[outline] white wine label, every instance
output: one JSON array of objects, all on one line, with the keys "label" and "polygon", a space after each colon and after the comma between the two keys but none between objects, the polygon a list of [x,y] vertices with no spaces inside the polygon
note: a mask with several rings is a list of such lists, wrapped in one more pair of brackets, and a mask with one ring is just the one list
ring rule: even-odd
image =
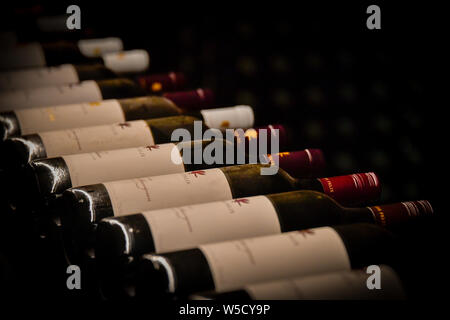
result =
[{"label": "white wine label", "polygon": [[118,73],[135,72],[143,72],[149,67],[149,63],[150,59],[147,51],[143,50],[130,50],[121,52],[104,54],[102,57],[104,61],[105,66],[111,70]]},{"label": "white wine label", "polygon": [[241,128],[246,129],[254,126],[254,114],[252,108],[248,106],[235,106],[235,107],[208,109],[200,111],[206,125],[210,128],[222,129],[233,128]]},{"label": "white wine label", "polygon": [[83,153],[96,151],[111,150],[123,148],[128,148],[141,146],[154,145],[154,140],[152,134],[147,124],[144,120],[136,120],[127,122],[78,128],[56,131],[40,132],[39,135],[43,143],[48,157],[53,157],[78,153]]},{"label": "white wine label", "polygon": [[244,288],[253,300],[354,300],[352,299],[367,300],[385,299],[389,300],[406,298],[401,284],[395,272],[389,266],[380,266],[380,271],[381,289],[369,289],[367,285],[367,281],[370,275],[363,270],[345,271],[329,273],[298,278],[275,281],[250,285]]},{"label": "white wine label", "polygon": [[216,292],[221,292],[239,289],[248,284],[274,280],[342,270],[349,270],[351,266],[344,243],[335,230],[329,227],[324,227],[273,235],[204,245],[198,246],[207,259],[213,278]]},{"label": "white wine label", "polygon": [[192,248],[202,244],[280,233],[281,231],[277,213],[270,200],[264,196],[258,196],[248,198],[209,203],[143,212],[143,214],[147,220],[152,234],[156,252],[160,253]]},{"label": "white wine label", "polygon": [[73,65],[67,64],[55,67],[33,68],[33,69],[0,73],[0,90],[8,90],[29,89],[49,86],[73,84],[79,82],[78,75]]},{"label": "white wine label", "polygon": [[105,53],[123,51],[123,44],[121,38],[109,37],[109,38],[93,39],[84,39],[78,41],[78,47],[80,51],[84,56],[89,57],[97,57]]},{"label": "white wine label", "polygon": [[8,70],[24,68],[45,67],[46,63],[44,52],[41,45],[36,42],[24,45],[20,45],[0,51],[0,69],[10,69]]},{"label": "white wine label", "polygon": [[[179,206],[189,204],[209,202],[211,201],[232,199],[232,194],[226,177],[220,169],[213,169],[189,172],[179,174],[161,175],[164,174],[184,171],[182,163],[169,172],[165,169],[152,174],[157,176],[141,178],[132,180],[116,181],[104,184],[108,192],[114,212],[114,216],[118,216],[145,211]],[[163,168],[176,165],[170,159],[170,155],[166,155],[166,159],[161,160]],[[141,174],[140,177],[145,176]]]},{"label": "white wine label", "polygon": [[125,115],[119,102],[114,99],[96,102],[82,103],[49,107],[24,109],[15,111],[21,130],[21,134],[28,134],[46,131],[52,131],[65,129],[117,123],[125,122]]},{"label": "white wine label", "polygon": [[161,144],[161,145],[133,148],[103,151],[88,153],[63,156],[69,170],[71,181],[73,187],[84,185],[93,184],[116,180],[131,179],[139,177],[180,172],[184,171],[184,165],[172,163],[171,158],[171,154],[174,147],[177,148],[172,144]]},{"label": "white wine label", "polygon": [[61,86],[46,87],[27,90],[23,90],[11,91],[0,93],[0,111],[23,109],[28,108],[50,106],[85,102],[102,100],[102,94],[96,82],[88,80],[90,81],[84,81],[78,84],[72,84]]}]

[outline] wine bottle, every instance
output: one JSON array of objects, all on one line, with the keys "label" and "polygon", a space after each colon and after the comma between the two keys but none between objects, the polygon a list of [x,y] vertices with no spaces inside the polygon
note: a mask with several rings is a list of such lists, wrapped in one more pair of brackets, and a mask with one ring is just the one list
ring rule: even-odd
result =
[{"label": "wine bottle", "polygon": [[[43,132],[10,138],[4,141],[2,148],[10,164],[17,166],[21,166],[35,159],[50,158],[73,154],[101,151],[152,145],[171,142],[172,132],[177,129],[184,128],[193,136],[195,132],[194,122],[203,120],[206,128],[214,128],[222,122],[226,122],[232,128],[250,128],[253,124],[254,119],[252,107],[247,106],[237,106],[233,107],[201,110],[198,114],[198,118],[191,116],[179,116],[159,118],[144,120],[138,120],[102,125]],[[177,108],[170,104],[167,112],[176,112]],[[115,107],[115,112],[124,115],[123,109]],[[134,114],[132,109],[129,114]],[[135,112],[134,116],[140,117]],[[205,113],[209,117],[203,117]]]},{"label": "wine bottle", "polygon": [[247,285],[238,290],[218,294],[212,293],[198,294],[190,298],[194,300],[215,300],[220,301],[239,300],[243,301],[260,300],[405,300],[406,296],[401,279],[391,267],[386,265],[380,265],[380,289],[368,289],[367,282],[369,277],[373,271],[366,268],[355,270],[346,270],[295,278],[291,278]]},{"label": "wine bottle", "polygon": [[[412,219],[420,219],[432,216],[433,211],[429,201],[418,201],[398,203],[384,206],[357,208],[344,208],[330,197],[322,193],[308,190],[303,190],[221,201],[170,208],[170,204],[164,205],[167,209],[147,211],[136,214],[103,219],[98,224],[96,239],[96,257],[109,261],[125,262],[134,257],[147,253],[162,253],[193,248],[202,244],[225,241],[243,238],[255,237],[323,226],[357,223],[363,222],[377,224],[384,227],[398,226]],[[87,215],[74,214],[72,220],[73,225],[80,230],[86,230]],[[73,240],[84,241],[88,239],[78,230],[74,235]],[[355,194],[355,202],[359,198],[366,200],[366,195],[361,192]],[[341,189],[345,192],[352,192],[350,185]],[[91,221],[101,218],[94,214],[90,216]],[[408,208],[414,208],[412,214],[408,214]],[[185,203],[191,204],[195,202],[188,199]],[[83,215],[84,225],[80,220]],[[134,239],[130,243],[127,239]],[[76,206],[75,201],[71,204]]]},{"label": "wine bottle", "polygon": [[[121,149],[78,154],[32,161],[25,168],[26,177],[19,183],[22,187],[24,180],[31,189],[31,193],[37,199],[60,193],[69,188],[105,182],[110,181],[176,173],[182,173],[186,171],[227,165],[223,160],[217,163],[208,163],[202,159],[198,164],[191,159],[197,155],[196,149],[201,151],[211,147],[212,141],[192,141],[175,144],[171,143],[145,146],[134,148]],[[220,142],[222,148],[227,148],[231,142],[224,140]],[[299,159],[304,162],[309,164],[308,160]],[[182,154],[188,150],[188,156]],[[294,161],[285,161],[287,165]],[[295,153],[293,159],[299,156]],[[230,148],[235,148],[233,143]],[[203,175],[202,171],[197,175]],[[232,161],[229,165],[236,163]],[[260,169],[255,167],[254,171]],[[225,181],[221,181],[224,186]]]},{"label": "wine bottle", "polygon": [[55,66],[67,63],[71,63],[78,64],[86,62],[90,62],[94,63],[98,61],[100,56],[106,53],[117,52],[123,50],[123,44],[121,38],[112,37],[107,38],[93,39],[83,39],[76,42],[66,41],[61,41],[46,43],[42,43],[34,42],[12,48],[7,49],[0,53],[0,70],[6,70],[35,67]]},{"label": "wine bottle", "polygon": [[[59,193],[70,187],[102,182],[111,180],[128,179],[144,176],[178,172],[182,172],[184,165],[180,159],[185,159],[186,154],[181,158],[180,150],[189,150],[192,157],[200,156],[200,165],[191,166],[198,167],[206,164],[202,159],[203,149],[212,148],[208,145],[214,142],[213,146],[217,147],[215,140],[189,141],[175,144],[170,143],[162,145],[148,145],[140,147],[120,149],[68,155],[60,157],[50,158],[32,161],[22,169],[12,166],[20,161],[11,157],[6,157],[11,164],[6,166],[8,190],[8,202],[14,206],[25,206],[24,210],[33,210],[28,205],[40,207],[44,200]],[[156,132],[155,141],[167,142],[171,140],[169,135],[172,129],[184,126],[190,128],[192,123],[192,117],[179,116],[170,118],[160,118],[151,120],[153,125],[152,132]],[[218,139],[222,148],[231,149],[238,148],[240,144]],[[35,203],[24,202],[19,201],[25,194],[33,198]],[[210,165],[222,166],[226,163],[222,159],[218,159],[216,164],[212,161]],[[233,155],[237,158],[242,149],[240,147]],[[231,159],[227,159],[227,164],[239,163]],[[245,160],[245,152],[243,157],[239,156],[238,160]],[[257,144],[260,137],[253,138]],[[226,156],[229,152],[221,152]],[[189,163],[197,163],[189,159]]]},{"label": "wine bottle", "polygon": [[76,84],[39,88],[28,90],[15,90],[0,93],[0,111],[47,106],[52,105],[97,101],[103,99],[141,96],[147,94],[160,95],[166,92],[182,89],[187,81],[182,73],[177,73],[171,72],[166,74],[158,74],[139,76],[135,80],[116,78],[118,79],[101,80],[97,81],[91,80],[87,80]]},{"label": "wine bottle", "polygon": [[102,80],[112,78],[117,78],[118,74],[131,73],[137,73],[145,71],[149,65],[149,56],[146,50],[131,50],[121,52],[104,54],[101,59],[103,63],[93,64],[83,64],[79,65],[73,64],[66,64],[53,67],[32,68],[0,73],[0,91],[11,90],[21,90],[52,86],[74,84],[87,80]]},{"label": "wine bottle", "polygon": [[[97,223],[102,219],[108,217],[119,217],[138,212],[216,201],[230,200],[234,198],[294,190],[298,188],[317,189],[321,190],[319,183],[312,179],[296,179],[286,172],[294,173],[298,176],[308,176],[321,174],[324,166],[323,157],[320,150],[305,150],[291,153],[279,159],[279,171],[274,175],[261,175],[262,164],[250,164],[226,167],[220,164],[208,165],[198,165],[184,164],[186,172],[167,175],[151,176],[125,180],[105,182],[99,184],[85,185],[68,189],[63,193],[60,207],[56,211],[64,213],[61,217],[64,228],[68,230],[72,230],[78,239],[91,239]],[[355,188],[350,185],[344,187],[349,192],[353,192]],[[308,154],[314,154],[312,162],[309,161]],[[355,199],[363,193],[357,189]],[[201,169],[201,167],[213,169]]]},{"label": "wine bottle", "polygon": [[81,103],[49,107],[24,109],[0,113],[0,136],[4,139],[15,136],[33,134],[44,131],[51,131],[117,123],[122,123],[126,121],[164,117],[186,114],[190,109],[207,107],[214,105],[214,97],[212,91],[208,89],[196,89],[198,90],[171,93],[167,93],[164,97],[156,96],[151,96],[123,99],[111,99],[95,102]]},{"label": "wine bottle", "polygon": [[100,80],[96,81],[92,80],[84,81],[77,84],[73,84],[58,86],[31,89],[29,90],[13,90],[0,93],[0,111],[5,111],[38,107],[50,106],[75,103],[97,101],[107,99],[143,96],[147,93],[140,86],[131,80],[123,78]]},{"label": "wine bottle", "polygon": [[387,264],[396,267],[397,239],[392,233],[381,227],[369,224],[352,224],[293,231],[279,234],[201,245],[196,248],[161,254],[147,254],[142,256],[135,279],[136,296],[143,296],[168,293],[182,295],[213,290],[218,293],[236,290],[251,284],[330,272],[344,271],[374,264]]}]

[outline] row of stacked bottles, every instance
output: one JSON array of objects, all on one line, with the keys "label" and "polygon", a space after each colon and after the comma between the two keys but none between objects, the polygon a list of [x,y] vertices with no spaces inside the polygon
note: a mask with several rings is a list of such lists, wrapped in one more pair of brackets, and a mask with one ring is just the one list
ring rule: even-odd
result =
[{"label": "row of stacked bottles", "polygon": [[[40,31],[47,42],[16,43],[14,32],[3,33],[0,57],[1,208],[4,224],[2,256],[7,287],[21,292],[29,279],[25,274],[27,258],[22,254],[26,247],[40,258],[36,283],[48,287],[48,296],[104,300],[151,298],[172,300],[189,299],[401,299],[416,294],[411,283],[410,256],[404,236],[438,221],[430,201],[419,199],[388,204],[380,202],[383,182],[375,172],[349,172],[345,175],[335,175],[327,169],[327,151],[300,143],[298,128],[282,123],[270,123],[271,115],[249,105],[228,105],[216,100],[214,92],[208,88],[193,88],[183,72],[151,73],[152,66],[158,63],[146,49],[124,47],[122,39],[116,37],[88,38],[83,34],[53,41],[49,32]],[[372,271],[381,273],[381,288],[372,288],[367,283]],[[81,282],[67,274],[74,266],[81,271]],[[49,28],[50,16],[39,23]],[[181,141],[180,130],[190,138]]]}]

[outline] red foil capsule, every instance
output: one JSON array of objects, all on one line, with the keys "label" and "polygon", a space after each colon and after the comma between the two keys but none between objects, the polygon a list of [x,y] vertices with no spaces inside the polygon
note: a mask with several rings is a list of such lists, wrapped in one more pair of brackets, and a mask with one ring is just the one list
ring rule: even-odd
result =
[{"label": "red foil capsule", "polygon": [[[291,152],[282,152],[275,154],[278,158],[279,167],[288,172],[291,176],[299,178],[304,177],[304,178],[322,176],[325,170],[325,160],[322,151],[319,149],[304,149],[306,150]],[[268,158],[270,162],[274,163],[274,155],[269,155]]]},{"label": "red foil capsule", "polygon": [[185,87],[186,81],[184,74],[180,73],[171,72],[164,74],[151,74],[153,75],[140,76],[137,78],[140,85],[147,91],[154,93],[159,93],[171,91],[177,91],[181,90]]},{"label": "red foil capsule", "polygon": [[368,207],[372,213],[376,221],[382,226],[388,227],[392,226],[401,225],[406,222],[416,218],[422,218],[431,216],[434,214],[433,209],[431,205],[428,201],[424,200],[418,201],[411,201],[392,204]]},{"label": "red foil capsule", "polygon": [[[372,172],[367,173],[363,173],[325,178],[320,178],[318,179],[322,185],[325,194],[329,195],[342,205],[351,206],[356,206],[363,203],[372,203],[380,199],[381,191],[381,186],[378,178],[376,174]],[[355,201],[356,198],[360,201]]]},{"label": "red foil capsule", "polygon": [[207,108],[210,108],[214,105],[215,99],[214,93],[209,89],[203,89],[199,88],[201,89],[186,91],[170,92],[163,94],[163,98],[164,97],[172,101],[176,105],[180,108],[190,110],[195,110]]}]

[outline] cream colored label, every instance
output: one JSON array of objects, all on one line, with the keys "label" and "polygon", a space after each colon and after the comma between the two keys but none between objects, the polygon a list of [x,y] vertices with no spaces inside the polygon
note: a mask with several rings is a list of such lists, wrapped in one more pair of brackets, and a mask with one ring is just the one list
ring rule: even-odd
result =
[{"label": "cream colored label", "polygon": [[289,279],[250,285],[244,288],[253,300],[351,300],[356,299],[365,300],[388,299],[403,299],[405,298],[402,286],[395,272],[389,266],[381,266],[380,271],[381,289],[369,289],[367,285],[367,281],[370,275],[362,270],[346,271],[323,274],[299,278]]},{"label": "cream colored label", "polygon": [[37,68],[26,70],[16,71],[0,73],[0,90],[8,90],[29,89],[49,86],[64,85],[78,83],[79,79],[76,71],[73,65],[68,64],[55,67]]},{"label": "cream colored label", "polygon": [[84,56],[89,57],[96,57],[106,53],[122,51],[123,49],[123,44],[121,38],[112,37],[108,37],[110,38],[89,39],[78,40],[78,47],[80,51]]},{"label": "cream colored label", "polygon": [[117,73],[138,72],[142,72],[146,70],[149,66],[150,58],[148,53],[144,50],[130,50],[114,53],[107,53],[102,56],[105,66],[113,71]]},{"label": "cream colored label", "polygon": [[20,127],[22,134],[27,134],[45,131],[52,131],[72,128],[94,126],[107,124],[125,122],[125,117],[121,105],[116,99],[95,102],[74,104],[50,107],[25,109],[15,111]]},{"label": "cream colored label", "polygon": [[[209,169],[207,170],[195,171],[179,174],[174,174],[162,176],[164,174],[178,172],[174,170],[171,172],[161,170],[152,175],[161,175],[159,176],[140,178],[132,180],[116,181],[104,184],[107,190],[112,204],[115,216],[118,216],[145,211],[179,206],[189,204],[201,203],[220,200],[232,199],[232,194],[227,179],[224,174],[220,169]],[[175,165],[168,154],[164,160],[167,166]],[[179,173],[184,171],[182,163],[177,168]]]},{"label": "cream colored label", "polygon": [[37,107],[41,107],[76,103],[102,100],[102,95],[100,90],[95,81],[84,81],[78,84],[72,84],[68,85],[39,88],[27,90],[21,90],[4,92],[0,93],[0,111],[13,110]]},{"label": "cream colored label", "polygon": [[248,284],[279,279],[350,269],[350,262],[344,244],[335,230],[329,227],[324,227],[261,237],[244,239],[199,246],[207,260],[213,277],[216,292],[221,292],[239,289]]},{"label": "cream colored label", "polygon": [[202,244],[273,234],[280,233],[281,231],[277,213],[269,199],[265,196],[249,197],[249,198],[207,203],[160,210],[142,212],[149,224],[152,234],[156,252],[160,253],[192,248]]},{"label": "cream colored label", "polygon": [[96,151],[111,150],[123,148],[128,148],[141,146],[154,145],[154,140],[150,129],[144,120],[132,121],[107,125],[94,126],[57,131],[51,131],[39,133],[46,151],[48,157],[53,157],[78,153],[83,153]]},{"label": "cream colored label", "polygon": [[84,185],[93,184],[116,180],[131,179],[139,177],[181,172],[185,169],[183,164],[176,164],[171,161],[171,153],[175,145],[171,144],[161,144],[161,145],[133,148],[113,150],[90,153],[69,155],[63,157],[68,167],[73,187]]},{"label": "cream colored label", "polygon": [[243,128],[243,129],[252,127],[254,123],[254,116],[252,108],[248,106],[236,106],[232,107],[211,109],[202,110],[200,111],[206,125],[210,128],[222,129],[231,128]]}]

